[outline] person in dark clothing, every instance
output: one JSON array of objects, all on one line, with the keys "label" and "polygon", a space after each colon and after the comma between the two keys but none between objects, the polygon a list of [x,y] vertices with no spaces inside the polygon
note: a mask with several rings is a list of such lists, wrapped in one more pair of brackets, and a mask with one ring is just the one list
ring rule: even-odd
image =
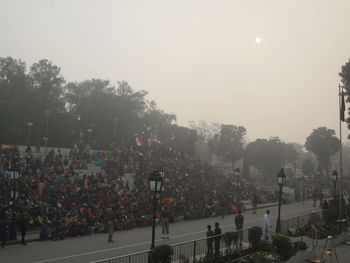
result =
[{"label": "person in dark clothing", "polygon": [[222,232],[218,222],[216,222],[215,225],[214,236],[215,234],[214,244],[215,254],[218,255],[219,255],[220,251],[220,246],[221,236]]},{"label": "person in dark clothing", "polygon": [[4,219],[1,219],[0,217],[0,240],[2,244],[2,248],[5,248],[5,243],[7,239],[9,230],[9,224],[8,220]]},{"label": "person in dark clothing", "polygon": [[242,215],[240,210],[238,210],[238,214],[235,217],[235,222],[236,230],[238,234],[237,246],[239,244],[240,248],[242,246],[243,234],[242,228],[243,229],[244,216]]},{"label": "person in dark clothing", "polygon": [[25,237],[27,232],[29,219],[29,215],[27,213],[23,213],[23,211],[20,215],[19,222],[19,227],[21,234],[21,242],[23,245],[27,245],[25,241]]},{"label": "person in dark clothing", "polygon": [[108,236],[108,240],[106,241],[110,242],[114,242],[113,237],[114,227],[114,223],[115,217],[111,208],[108,208],[107,211],[107,220]]},{"label": "person in dark clothing", "polygon": [[213,239],[214,233],[212,229],[211,230],[211,225],[207,225],[207,230],[206,234],[207,238],[207,246],[208,254],[212,254],[213,252]]},{"label": "person in dark clothing", "polygon": [[256,214],[257,210],[257,208],[258,198],[256,194],[254,194],[252,201],[252,208],[253,214]]}]

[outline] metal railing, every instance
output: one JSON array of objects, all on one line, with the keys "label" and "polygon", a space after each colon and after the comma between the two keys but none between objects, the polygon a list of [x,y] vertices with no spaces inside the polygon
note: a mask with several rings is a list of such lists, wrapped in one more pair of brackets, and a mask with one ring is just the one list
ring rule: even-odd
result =
[{"label": "metal railing", "polygon": [[[203,258],[207,255],[211,253],[215,253],[215,249],[219,243],[219,253],[224,254],[232,253],[233,251],[242,249],[248,247],[248,229],[244,229],[239,232],[234,232],[237,238],[238,239],[234,238],[231,243],[228,243],[226,238],[229,232],[211,237],[212,246],[210,246],[210,242],[207,237],[203,237],[203,238],[180,243],[170,245],[173,250],[173,254],[171,258],[171,262],[180,262],[184,261],[189,262],[195,262]],[[147,250],[140,252],[106,259],[94,261],[89,263],[145,263],[152,262],[152,260],[149,260],[151,250]]]},{"label": "metal railing", "polygon": [[312,215],[313,216],[318,216],[322,221],[323,213],[322,215],[322,210],[319,210],[315,211],[311,211],[310,213],[298,216],[285,219],[281,220],[281,233],[286,234],[291,230],[304,225],[308,223]]}]

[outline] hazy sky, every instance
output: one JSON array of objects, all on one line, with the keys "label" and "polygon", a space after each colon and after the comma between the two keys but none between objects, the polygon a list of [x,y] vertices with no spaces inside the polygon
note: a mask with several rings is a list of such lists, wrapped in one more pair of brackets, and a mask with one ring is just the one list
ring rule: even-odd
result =
[{"label": "hazy sky", "polygon": [[[113,83],[122,80],[128,81],[135,90],[144,89],[149,91],[148,100],[155,100],[161,109],[177,114],[178,124],[187,125],[190,120],[242,125],[247,128],[249,138],[277,136],[286,141],[303,143],[313,129],[323,125],[338,130],[338,105],[337,88],[340,81],[338,74],[342,65],[350,58],[350,0],[342,0],[163,0],[93,0],[0,0],[0,57],[10,56],[24,60],[28,65],[45,57],[61,68],[66,81],[80,81],[92,78],[108,79]],[[256,43],[257,36],[261,38],[261,44]]]}]

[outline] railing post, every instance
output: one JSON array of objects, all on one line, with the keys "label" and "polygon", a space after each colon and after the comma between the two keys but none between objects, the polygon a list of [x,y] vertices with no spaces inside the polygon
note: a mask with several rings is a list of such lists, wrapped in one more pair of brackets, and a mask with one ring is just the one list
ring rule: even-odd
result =
[{"label": "railing post", "polygon": [[194,243],[193,252],[193,262],[196,262],[196,253],[197,243],[195,239]]}]

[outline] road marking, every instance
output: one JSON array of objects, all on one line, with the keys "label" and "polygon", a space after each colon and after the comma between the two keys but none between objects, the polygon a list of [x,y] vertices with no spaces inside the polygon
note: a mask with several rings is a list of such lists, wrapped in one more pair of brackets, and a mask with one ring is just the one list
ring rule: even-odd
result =
[{"label": "road marking", "polygon": [[[142,245],[148,244],[151,242],[147,241],[145,242],[144,242],[133,244],[117,247],[106,249],[92,251],[83,253],[60,257],[48,259],[46,260],[36,261],[32,263],[45,263],[70,258],[83,256],[95,254],[112,251],[114,250],[118,250],[126,248],[135,247]],[[206,230],[200,230],[202,231],[193,232],[180,235],[173,236],[171,240],[178,238],[189,236],[206,232]],[[310,210],[310,208],[304,208],[306,209],[297,210],[293,212],[283,214],[286,215],[295,214],[295,213],[307,210]],[[245,224],[254,222],[263,220],[259,218],[259,219],[250,220],[245,222]],[[228,225],[222,226],[222,228],[226,228],[234,226],[234,224],[230,224]],[[158,240],[154,240],[157,242],[161,241],[163,239],[156,239]],[[278,216],[276,215],[272,216],[271,217],[271,218],[276,217]],[[319,210],[315,210],[315,212],[321,211]]]}]

